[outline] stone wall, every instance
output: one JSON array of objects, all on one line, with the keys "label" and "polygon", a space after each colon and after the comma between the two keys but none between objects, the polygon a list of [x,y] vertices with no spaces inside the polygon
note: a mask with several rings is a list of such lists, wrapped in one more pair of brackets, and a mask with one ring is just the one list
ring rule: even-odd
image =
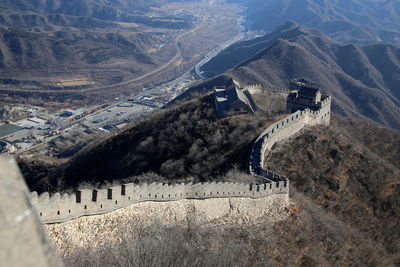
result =
[{"label": "stone wall", "polygon": [[32,267],[63,266],[55,250],[47,237],[42,225],[29,196],[29,192],[21,173],[15,160],[8,157],[0,156],[0,266],[5,266]]},{"label": "stone wall", "polygon": [[287,194],[277,194],[269,197],[255,199],[249,198],[219,198],[199,200],[195,199],[185,199],[169,202],[154,202],[150,201],[133,204],[109,213],[93,216],[86,216],[58,224],[45,224],[44,227],[61,255],[72,255],[82,250],[96,251],[104,248],[104,243],[120,242],[119,238],[122,237],[126,240],[133,241],[137,239],[141,229],[152,229],[160,227],[164,229],[177,227],[189,230],[193,227],[220,227],[224,225],[248,227],[261,221],[263,225],[272,229],[275,222],[287,219],[287,207],[291,204]]},{"label": "stone wall", "polygon": [[32,199],[35,206],[43,223],[58,223],[82,216],[106,213],[136,203],[151,201],[164,202],[185,199],[237,198],[261,198],[277,194],[288,194],[289,190],[289,182],[277,182],[275,183],[255,184],[231,183],[214,183],[182,184],[166,184],[156,183],[139,185],[131,184],[127,184],[106,189],[91,190],[87,189],[78,191],[74,194],[62,194],[57,193],[51,196],[47,192],[38,196],[36,192],[32,192]]},{"label": "stone wall", "polygon": [[259,175],[269,179],[272,177],[277,178],[272,180],[281,180],[285,181],[287,179],[281,179],[280,175],[272,173],[266,177],[265,172],[263,169],[265,158],[275,143],[279,142],[297,133],[304,127],[308,125],[310,126],[320,124],[329,125],[330,121],[331,97],[327,97],[322,101],[320,110],[314,111],[307,109],[296,112],[279,121],[272,124],[261,134],[254,144],[252,150],[249,161],[249,172],[254,175]]}]

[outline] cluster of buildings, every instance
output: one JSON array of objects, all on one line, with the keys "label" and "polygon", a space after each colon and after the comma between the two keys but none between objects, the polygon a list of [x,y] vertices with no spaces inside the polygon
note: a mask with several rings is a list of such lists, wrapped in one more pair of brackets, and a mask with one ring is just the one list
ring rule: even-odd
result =
[{"label": "cluster of buildings", "polygon": [[0,125],[0,153],[4,153],[6,152],[13,153],[19,150],[25,150],[44,142],[47,138],[51,138],[55,134],[54,130],[55,128],[52,120],[42,116],[34,114],[31,114],[29,117],[18,121],[14,123],[7,122]]},{"label": "cluster of buildings", "polygon": [[161,107],[165,105],[176,97],[184,92],[188,87],[196,81],[194,77],[190,72],[177,79],[164,85],[154,88],[134,98],[127,99],[138,104],[146,105],[155,108]]},{"label": "cluster of buildings", "polygon": [[75,133],[80,133],[88,135],[93,138],[99,134],[117,132],[123,129],[131,122],[144,116],[151,110],[162,107],[177,96],[184,92],[195,80],[192,74],[189,72],[179,78],[168,83],[149,90],[132,98],[122,100],[116,104],[108,105],[101,105],[76,109],[67,109],[55,114],[49,114],[33,110],[28,118],[12,123],[0,125],[0,153],[13,153],[30,149],[42,143],[48,143],[60,136],[67,137]]}]

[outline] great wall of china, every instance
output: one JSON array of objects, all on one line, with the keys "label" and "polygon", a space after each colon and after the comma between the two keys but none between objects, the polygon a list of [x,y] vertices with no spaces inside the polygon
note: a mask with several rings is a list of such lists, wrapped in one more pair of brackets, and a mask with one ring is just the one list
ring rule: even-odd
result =
[{"label": "great wall of china", "polygon": [[275,143],[279,142],[290,137],[298,132],[307,125],[310,126],[321,124],[329,125],[330,121],[331,97],[326,97],[322,102],[321,108],[319,110],[315,111],[309,109],[301,110],[295,112],[285,118],[274,123],[265,130],[254,143],[250,157],[249,164],[249,172],[254,175],[259,175],[273,180],[280,179],[285,180],[285,178],[280,178],[280,175],[267,171],[263,169],[265,158]]},{"label": "great wall of china", "polygon": [[288,194],[290,185],[286,182],[280,181],[254,185],[235,183],[213,183],[179,184],[171,185],[158,183],[139,185],[131,184],[127,184],[106,189],[92,190],[81,190],[72,195],[66,194],[61,195],[58,193],[54,194],[50,197],[48,193],[44,193],[39,196],[34,192],[32,194],[32,199],[35,206],[43,223],[58,223],[67,221],[81,216],[102,214],[112,211],[137,203],[149,201],[158,202],[176,201],[183,199],[200,199],[223,198],[232,198],[236,197],[247,198],[262,198],[277,194]]},{"label": "great wall of china", "polygon": [[160,202],[176,201],[183,199],[243,198],[264,198],[272,195],[283,194],[289,195],[289,180],[283,176],[264,169],[264,161],[273,145],[297,133],[307,125],[329,124],[330,120],[331,97],[324,97],[318,110],[303,109],[295,112],[285,118],[270,125],[259,137],[254,144],[249,159],[249,171],[259,182],[251,184],[235,183],[216,183],[178,184],[156,183],[139,185],[131,183],[105,189],[90,190],[86,189],[80,190],[73,194],[61,194],[57,193],[50,196],[47,192],[39,195],[35,192],[31,193],[33,203],[43,223],[61,223],[82,216],[102,214],[106,213],[137,203],[149,201]]}]

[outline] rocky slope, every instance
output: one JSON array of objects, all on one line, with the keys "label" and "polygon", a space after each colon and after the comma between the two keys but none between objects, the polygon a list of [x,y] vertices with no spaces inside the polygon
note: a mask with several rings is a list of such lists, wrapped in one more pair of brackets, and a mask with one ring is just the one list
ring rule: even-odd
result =
[{"label": "rocky slope", "polygon": [[288,80],[299,77],[305,77],[315,81],[323,88],[325,93],[333,96],[333,110],[343,115],[348,115],[363,118],[368,118],[387,126],[400,129],[400,96],[397,88],[400,86],[400,49],[392,45],[366,45],[342,44],[334,41],[321,32],[303,27],[291,22],[287,22],[272,33],[254,40],[239,43],[229,48],[205,66],[205,71],[212,73],[220,73],[232,68],[228,72],[245,85],[255,83],[271,84],[280,87],[287,87]]},{"label": "rocky slope", "polygon": [[[271,224],[286,217],[289,204],[288,196],[278,195],[256,200],[240,198],[230,199],[184,200],[165,203],[149,202],[135,204],[123,209],[103,215],[83,217],[60,224],[45,225],[51,239],[60,254],[68,265],[79,265],[85,263],[92,266],[98,264],[98,259],[104,257],[104,253],[118,253],[117,257],[111,258],[102,263],[108,265],[113,265],[123,261],[117,251],[124,245],[133,241],[138,241],[148,232],[156,232],[162,236],[163,229],[168,230],[181,227],[187,231],[197,231],[196,228],[200,226],[209,228],[227,225],[248,225],[259,221],[262,217],[265,224]],[[149,255],[145,257],[153,257],[157,261],[163,261],[160,256],[165,254],[165,249],[170,250],[163,245],[173,240],[161,240],[159,244],[161,255]],[[163,260],[171,260],[171,258],[179,258],[183,255],[177,255],[173,254]],[[148,249],[147,253],[153,249],[151,242],[143,249]],[[188,264],[193,263],[193,259],[184,256]],[[129,256],[133,258],[140,256],[134,254],[138,251],[131,251],[134,255]],[[143,261],[141,265],[149,265],[148,261]],[[185,244],[175,244],[174,246],[182,246]],[[89,253],[93,258],[86,254]]]},{"label": "rocky slope", "polygon": [[400,222],[400,163],[399,159],[400,149],[397,144],[400,140],[400,132],[392,131],[363,122],[335,117],[330,127],[315,127],[307,130],[288,141],[277,145],[267,157],[266,162],[268,167],[291,178],[291,184],[300,192],[331,215],[342,221],[346,228],[365,236],[379,247],[395,262],[400,263],[400,247],[398,242],[400,235],[397,226]]},{"label": "rocky slope", "polygon": [[[246,266],[287,265],[328,266],[339,265],[343,266],[362,265],[394,265],[399,262],[379,244],[369,236],[358,231],[318,205],[314,201],[300,193],[292,190],[290,207],[282,210],[282,203],[272,206],[266,204],[268,199],[258,203],[248,200],[233,201],[230,210],[225,210],[225,201],[197,203],[193,201],[182,201],[175,203],[148,203],[118,211],[114,213],[100,216],[85,217],[62,224],[45,226],[57,249],[67,266],[75,266],[104,264],[111,265],[142,266],[152,264],[156,266],[176,265],[183,266],[202,266],[206,265],[219,266],[235,265]],[[215,205],[212,216],[203,217]],[[236,206],[240,201],[240,207]]]}]

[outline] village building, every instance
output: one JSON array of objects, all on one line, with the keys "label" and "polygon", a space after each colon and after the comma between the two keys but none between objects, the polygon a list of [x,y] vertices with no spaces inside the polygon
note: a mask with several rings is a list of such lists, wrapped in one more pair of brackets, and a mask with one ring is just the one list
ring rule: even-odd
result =
[{"label": "village building", "polygon": [[313,82],[305,79],[295,79],[290,82],[289,87],[291,91],[288,95],[287,100],[287,113],[292,113],[298,110],[302,110],[309,109],[315,111],[321,109],[322,105],[324,101],[328,96],[323,96],[320,88],[316,86]]}]

